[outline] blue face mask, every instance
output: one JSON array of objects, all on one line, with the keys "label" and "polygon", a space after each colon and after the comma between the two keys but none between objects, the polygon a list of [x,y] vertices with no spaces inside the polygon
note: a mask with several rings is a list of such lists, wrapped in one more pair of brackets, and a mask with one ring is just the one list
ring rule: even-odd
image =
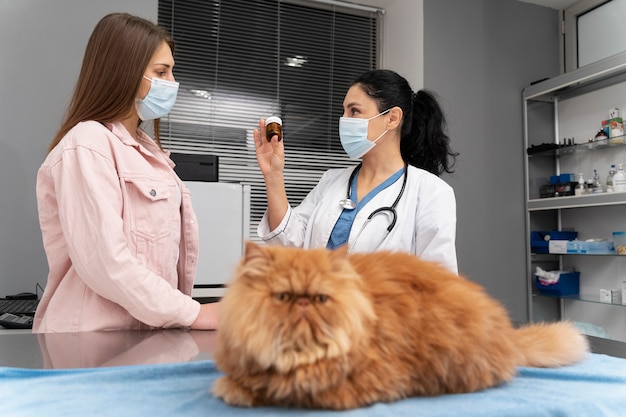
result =
[{"label": "blue face mask", "polygon": [[135,106],[139,116],[142,121],[146,121],[160,118],[170,113],[175,103],[179,86],[178,82],[164,80],[152,77],[154,78],[143,77],[152,82],[149,92],[144,99],[135,98]]},{"label": "blue face mask", "polygon": [[373,141],[368,140],[368,129],[369,121],[386,113],[391,109],[383,111],[377,115],[367,119],[361,118],[340,117],[339,122],[339,134],[341,143],[348,156],[352,159],[357,159],[361,157],[371,150],[377,142],[388,130],[386,130]]}]

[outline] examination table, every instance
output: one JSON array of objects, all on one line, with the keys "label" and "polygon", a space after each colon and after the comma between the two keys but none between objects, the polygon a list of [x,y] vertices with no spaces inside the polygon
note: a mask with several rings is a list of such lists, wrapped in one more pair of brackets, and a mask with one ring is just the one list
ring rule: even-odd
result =
[{"label": "examination table", "polygon": [[519,368],[518,376],[511,382],[498,387],[470,394],[447,395],[429,398],[411,398],[388,404],[375,404],[369,407],[341,412],[288,409],[269,407],[246,409],[231,407],[211,395],[210,386],[220,375],[211,359],[216,333],[211,331],[162,330],[149,332],[139,331],[49,334],[32,334],[21,331],[0,331],[0,417],[38,416],[169,416],[348,416],[352,417],[389,416],[540,417],[544,416],[577,417],[626,416],[626,359],[594,353],[578,364],[558,369]]}]

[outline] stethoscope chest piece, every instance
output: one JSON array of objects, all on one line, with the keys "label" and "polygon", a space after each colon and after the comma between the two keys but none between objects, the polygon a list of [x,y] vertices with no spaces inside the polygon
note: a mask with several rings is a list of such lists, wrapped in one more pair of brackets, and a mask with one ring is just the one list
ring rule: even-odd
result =
[{"label": "stethoscope chest piece", "polygon": [[348,198],[347,198],[339,201],[339,204],[342,208],[350,210],[356,208],[356,203],[350,199]]}]

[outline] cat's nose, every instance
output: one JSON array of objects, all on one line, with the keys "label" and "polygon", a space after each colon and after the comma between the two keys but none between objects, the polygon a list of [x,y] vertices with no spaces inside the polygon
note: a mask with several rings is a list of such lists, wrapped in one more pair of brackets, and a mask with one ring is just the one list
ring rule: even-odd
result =
[{"label": "cat's nose", "polygon": [[298,305],[301,307],[307,307],[310,303],[309,299],[305,297],[301,297],[298,301]]}]

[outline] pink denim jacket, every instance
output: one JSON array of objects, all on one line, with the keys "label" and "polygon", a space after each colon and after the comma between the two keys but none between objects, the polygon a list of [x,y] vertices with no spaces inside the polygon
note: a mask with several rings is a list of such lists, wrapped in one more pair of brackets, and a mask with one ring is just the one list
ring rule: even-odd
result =
[{"label": "pink denim jacket", "polygon": [[196,216],[192,208],[190,192],[173,170],[174,165],[167,152],[161,151],[145,133],[138,131],[137,140],[130,135],[121,123],[103,124],[93,121],[78,123],[49,154],[38,171],[37,182],[37,200],[44,247],[49,265],[49,273],[46,287],[35,316],[33,332],[62,332],[179,327],[189,327],[199,314],[200,304],[190,297],[197,266],[199,235]]}]

